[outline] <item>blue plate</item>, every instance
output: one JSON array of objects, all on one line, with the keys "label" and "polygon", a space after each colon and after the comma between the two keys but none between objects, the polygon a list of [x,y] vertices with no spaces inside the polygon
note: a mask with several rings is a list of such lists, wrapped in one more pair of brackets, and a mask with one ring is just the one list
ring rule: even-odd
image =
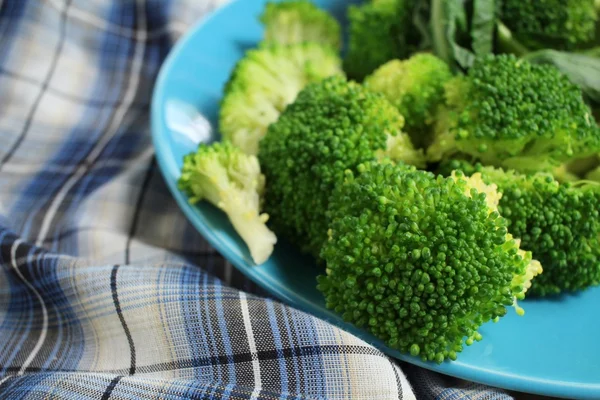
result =
[{"label": "blue plate", "polygon": [[[529,300],[522,302],[527,314],[520,318],[511,310],[500,322],[487,324],[481,330],[484,340],[466,348],[456,361],[438,365],[396,352],[364,331],[345,324],[337,315],[325,309],[323,299],[315,288],[315,278],[320,272],[311,259],[300,255],[294,247],[281,241],[269,261],[259,266],[254,266],[245,247],[222,212],[209,205],[191,206],[176,185],[184,155],[195,150],[199,141],[209,141],[217,137],[217,113],[223,86],[236,62],[261,39],[262,30],[256,18],[264,6],[265,0],[237,0],[222,8],[198,25],[179,41],[162,68],[155,90],[152,105],[152,134],[159,166],[173,195],[189,220],[223,256],[250,278],[275,296],[293,306],[338,325],[394,357],[444,374],[512,390],[562,397],[600,400],[600,287],[578,294],[543,300]],[[316,2],[343,20],[344,10],[350,2],[346,0],[323,0]]]}]

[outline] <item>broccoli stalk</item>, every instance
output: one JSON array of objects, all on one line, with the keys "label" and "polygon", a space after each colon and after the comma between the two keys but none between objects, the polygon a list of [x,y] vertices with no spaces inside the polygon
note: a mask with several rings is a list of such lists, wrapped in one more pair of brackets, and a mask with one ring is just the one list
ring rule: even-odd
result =
[{"label": "broccoli stalk", "polygon": [[519,316],[524,314],[516,302],[523,298],[534,277],[541,273],[541,267],[531,254],[520,249],[519,242],[507,234],[506,221],[496,210],[499,194],[476,177],[468,178],[459,173],[447,179],[401,164],[395,165],[385,161],[360,164],[353,172],[348,170],[331,195],[328,212],[330,231],[321,255],[327,264],[326,274],[318,277],[318,289],[325,295],[327,307],[342,315],[345,321],[366,328],[392,348],[439,363],[446,359],[456,359],[464,344],[469,345],[483,338],[478,330],[481,325],[491,320],[495,321],[506,314],[508,307],[514,306]]},{"label": "broccoli stalk", "polygon": [[600,164],[600,159],[597,154],[591,156],[579,159],[574,159],[566,162],[552,171],[554,178],[561,182],[575,182],[582,179]]},{"label": "broccoli stalk", "polygon": [[600,167],[597,167],[597,168],[591,171],[586,175],[586,179],[591,181],[600,183]]},{"label": "broccoli stalk", "polygon": [[498,50],[503,53],[509,53],[521,57],[531,52],[529,51],[531,50],[514,38],[512,31],[505,25],[500,21],[498,21],[497,26]]},{"label": "broccoli stalk", "polygon": [[189,154],[185,157],[181,176],[178,182],[180,189],[187,193],[192,204],[205,199],[225,212],[234,228],[248,247],[255,264],[263,264],[270,256],[277,240],[275,234],[268,229],[266,225],[269,215],[260,213],[261,198],[264,192],[265,180],[256,157],[244,153],[227,141],[210,145],[200,144],[196,153]]}]

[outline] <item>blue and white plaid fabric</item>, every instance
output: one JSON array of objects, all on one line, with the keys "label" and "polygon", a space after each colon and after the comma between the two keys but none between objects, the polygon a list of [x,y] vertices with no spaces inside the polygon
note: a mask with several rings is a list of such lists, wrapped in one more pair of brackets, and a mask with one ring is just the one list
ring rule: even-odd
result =
[{"label": "blue and white plaid fabric", "polygon": [[168,192],[155,165],[148,128],[148,108],[156,72],[172,45],[185,29],[219,4],[209,0],[0,0],[0,399],[417,399],[511,399],[507,393],[455,380],[395,362],[361,340],[318,319],[267,298],[215,253],[183,217]]}]

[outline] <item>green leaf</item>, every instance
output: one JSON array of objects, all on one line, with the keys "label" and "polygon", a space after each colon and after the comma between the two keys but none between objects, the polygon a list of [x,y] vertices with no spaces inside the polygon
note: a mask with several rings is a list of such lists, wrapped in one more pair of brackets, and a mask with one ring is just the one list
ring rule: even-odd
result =
[{"label": "green leaf", "polygon": [[473,0],[473,14],[471,26],[471,32],[472,46],[473,50],[476,55],[482,55],[491,53],[493,50],[494,35],[496,18],[496,0]]},{"label": "green leaf", "polygon": [[475,54],[469,49],[459,44],[459,37],[469,36],[468,31],[468,21],[465,3],[466,0],[432,0],[430,25],[432,33],[433,48],[436,55],[445,61],[455,69],[458,66],[465,69],[469,68],[473,63],[475,59]]},{"label": "green leaf", "polygon": [[554,65],[574,83],[581,87],[586,96],[591,100],[600,104],[600,58],[596,56],[592,55],[574,53],[552,50],[542,50],[525,55],[523,58],[533,63],[548,64]]}]

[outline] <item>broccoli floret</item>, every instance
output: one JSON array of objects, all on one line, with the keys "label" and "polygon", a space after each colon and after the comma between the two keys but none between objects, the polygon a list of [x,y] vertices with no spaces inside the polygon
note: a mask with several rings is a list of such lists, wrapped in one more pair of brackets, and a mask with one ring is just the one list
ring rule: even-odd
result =
[{"label": "broccoli floret", "polygon": [[551,48],[568,50],[590,42],[595,38],[596,22],[598,17],[594,0],[546,0],[542,3],[538,0],[503,0],[501,8],[501,18],[504,24],[512,31],[512,35],[525,46],[531,49]]},{"label": "broccoli floret", "polygon": [[295,45],[264,45],[259,48],[248,51],[246,55],[236,66],[230,79],[226,84],[224,97],[221,102],[219,119],[220,131],[223,137],[229,140],[248,154],[257,154],[258,144],[266,132],[267,127],[276,120],[288,104],[294,101],[298,93],[307,84],[337,74],[342,74],[340,57],[327,47],[312,43],[304,43]]},{"label": "broccoli floret", "polygon": [[539,173],[527,176],[488,167],[481,170],[485,181],[496,183],[503,195],[498,209],[509,221],[509,231],[522,239],[522,245],[531,251],[544,267],[545,272],[534,283],[531,290],[533,294],[542,295],[555,294],[564,291],[577,291],[600,283],[600,215],[598,210],[600,206],[600,186],[582,182],[561,184],[550,175]]},{"label": "broccoli floret", "polygon": [[265,25],[264,42],[283,44],[294,44],[306,42],[314,42],[329,46],[336,51],[341,49],[341,28],[336,19],[325,11],[320,9],[313,3],[307,0],[292,0],[278,3],[268,2],[259,20]]},{"label": "broccoli floret", "polygon": [[233,226],[248,247],[255,264],[261,264],[270,257],[277,239],[274,233],[269,230],[266,225],[269,215],[260,213],[260,208],[265,185],[265,179],[262,173],[256,156],[246,154],[228,142],[218,142],[211,145],[200,144],[196,152],[185,156],[181,176],[178,182],[179,188],[187,194],[191,203],[206,200],[224,211],[227,215]]},{"label": "broccoli floret", "polygon": [[415,150],[408,136],[401,131],[404,121],[396,109],[381,95],[367,90],[355,82],[349,82],[339,76],[329,78],[319,83],[308,85],[298,96],[295,102],[286,108],[276,123],[272,124],[260,144],[259,159],[267,180],[267,195],[265,201],[265,208],[271,217],[273,228],[281,235],[287,236],[303,250],[318,257],[327,235],[327,223],[325,217],[329,196],[335,184],[343,179],[344,170],[353,169],[362,162],[388,156],[424,167],[423,153]]},{"label": "broccoli floret", "polygon": [[531,290],[532,294],[541,296],[581,290],[591,286],[600,284],[600,185],[582,181],[571,183],[560,183],[548,173],[537,173],[528,175],[480,165],[470,165],[465,162],[450,162],[443,168],[445,175],[454,167],[467,173],[480,173],[484,182],[496,185],[502,194],[498,207],[501,215],[509,221],[508,229],[511,233],[522,240],[521,245],[532,252],[534,257],[541,262],[544,268],[544,273],[534,281]]},{"label": "broccoli floret", "polygon": [[507,234],[506,222],[495,210],[498,196],[493,187],[487,187],[479,180],[459,174],[446,178],[403,165],[382,162],[363,164],[357,168],[359,176],[347,170],[344,183],[336,186],[329,203],[330,230],[322,255],[327,264],[326,275],[318,277],[318,289],[325,295],[327,307],[342,315],[345,321],[367,329],[394,349],[440,363],[447,358],[455,360],[464,343],[468,345],[483,338],[478,330],[483,323],[503,317],[512,304],[520,316],[525,312],[515,302],[523,298],[534,276],[541,272],[541,265],[532,258],[530,253],[520,250],[518,241]]},{"label": "broccoli floret", "polygon": [[428,156],[431,161],[451,158],[457,154],[466,154],[476,158],[485,164],[516,169],[522,171],[551,170],[568,160],[585,157],[598,152],[600,148],[600,130],[596,129],[590,110],[583,100],[581,89],[572,83],[553,66],[545,65],[535,65],[511,55],[488,55],[477,59],[466,76],[457,77],[448,82],[445,87],[446,107],[440,111],[434,130],[434,140],[428,151]]},{"label": "broccoli floret", "polygon": [[400,112],[404,117],[406,122],[404,129],[410,136],[414,144],[419,147],[425,147],[429,142],[436,109],[443,102],[444,94],[444,84],[452,78],[452,74],[448,65],[434,55],[425,53],[418,53],[404,61],[393,60],[386,63],[365,79],[365,86],[372,90],[383,94]]},{"label": "broccoli floret", "polygon": [[381,65],[390,60],[407,58],[413,48],[407,44],[412,27],[411,22],[414,5],[414,0],[372,0],[360,5],[352,5],[348,7],[347,15],[349,23],[349,34],[348,51],[344,61],[344,68],[350,78],[361,80]]}]

